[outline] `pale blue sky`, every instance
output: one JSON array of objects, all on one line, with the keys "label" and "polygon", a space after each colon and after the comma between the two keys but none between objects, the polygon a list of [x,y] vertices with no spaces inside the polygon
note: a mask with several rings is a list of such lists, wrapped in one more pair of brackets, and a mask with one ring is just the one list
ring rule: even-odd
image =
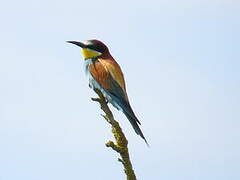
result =
[{"label": "pale blue sky", "polygon": [[114,110],[116,119],[120,122],[129,141],[129,146],[133,164],[139,180],[216,180],[240,180],[240,108],[240,11],[240,4],[238,0],[198,0],[122,1],[38,1],[2,1],[0,9],[0,50],[0,167],[0,180],[50,180],[109,179],[120,180],[125,179],[121,164],[116,161],[117,154],[103,145],[106,141],[112,139],[109,126],[100,116],[101,111],[97,104],[89,100],[96,95],[88,87],[83,68],[83,62],[79,49],[64,42],[68,40],[100,39],[108,45],[112,54],[122,67],[126,80],[129,97],[134,110],[142,123],[142,129],[151,146],[148,149],[143,140],[135,134],[128,121],[122,113]]}]

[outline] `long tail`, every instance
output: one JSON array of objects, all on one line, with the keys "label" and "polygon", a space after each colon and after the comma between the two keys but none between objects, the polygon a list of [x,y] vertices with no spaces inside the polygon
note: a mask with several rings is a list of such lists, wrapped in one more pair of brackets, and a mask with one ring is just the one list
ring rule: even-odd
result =
[{"label": "long tail", "polygon": [[126,116],[130,122],[132,126],[136,133],[137,134],[142,137],[147,145],[148,147],[149,145],[140,128],[139,125],[141,125],[141,124],[135,115],[132,109],[131,108],[130,104],[128,107],[128,111],[124,110],[123,111],[123,112]]},{"label": "long tail", "polygon": [[[135,115],[131,107],[129,102],[128,101],[125,97],[125,95],[123,91],[120,86],[116,83],[113,82],[115,82],[114,80],[110,81],[114,84],[111,85],[117,90],[115,90],[116,92],[108,90],[101,90],[103,94],[107,95],[106,96],[106,99],[110,100],[109,102],[116,108],[124,113],[130,122],[132,126],[136,133],[137,134],[141,136],[144,140],[148,146],[150,146],[149,145],[140,128],[139,125],[141,125],[141,124]],[[119,93],[116,93],[117,92]]]}]

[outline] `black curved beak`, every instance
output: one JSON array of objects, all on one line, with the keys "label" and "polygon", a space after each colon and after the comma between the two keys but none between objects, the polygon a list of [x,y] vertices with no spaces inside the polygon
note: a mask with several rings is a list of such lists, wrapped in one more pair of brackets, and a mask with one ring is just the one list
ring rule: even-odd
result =
[{"label": "black curved beak", "polygon": [[80,42],[76,41],[66,41],[67,43],[71,43],[76,45],[82,48],[86,48],[86,45]]}]

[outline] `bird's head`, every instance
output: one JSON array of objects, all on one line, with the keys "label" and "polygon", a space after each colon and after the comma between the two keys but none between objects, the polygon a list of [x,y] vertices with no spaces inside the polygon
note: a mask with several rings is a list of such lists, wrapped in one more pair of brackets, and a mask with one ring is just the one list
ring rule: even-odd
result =
[{"label": "bird's head", "polygon": [[100,41],[98,40],[88,40],[84,42],[72,41],[68,41],[66,42],[71,43],[76,45],[82,48],[81,51],[84,59],[86,59],[100,57],[104,56],[109,55],[109,51],[106,45]]}]

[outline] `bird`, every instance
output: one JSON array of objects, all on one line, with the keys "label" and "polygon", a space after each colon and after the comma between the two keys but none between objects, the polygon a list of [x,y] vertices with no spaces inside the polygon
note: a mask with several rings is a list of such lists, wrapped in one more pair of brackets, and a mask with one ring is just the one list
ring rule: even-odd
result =
[{"label": "bird", "polygon": [[125,81],[123,73],[119,65],[112,56],[107,46],[102,42],[98,40],[94,39],[92,40],[88,40],[83,42],[75,41],[67,41],[67,42],[81,47],[81,51],[83,56],[84,62],[85,71],[87,76],[89,80],[89,88],[100,90],[104,96],[106,100],[112,104],[115,108],[123,112],[127,118],[130,122],[137,135],[139,135],[146,143],[148,146],[148,143],[141,130],[139,125],[142,125],[134,113],[129,101],[126,89]]}]

